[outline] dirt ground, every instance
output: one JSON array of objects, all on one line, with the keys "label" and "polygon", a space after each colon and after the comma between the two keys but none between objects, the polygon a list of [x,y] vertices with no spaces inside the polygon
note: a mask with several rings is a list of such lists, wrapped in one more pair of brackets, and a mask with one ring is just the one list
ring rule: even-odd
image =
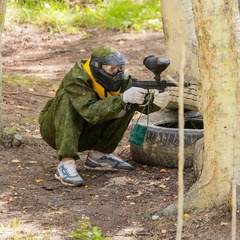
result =
[{"label": "dirt ground", "polygon": [[[177,217],[161,218],[153,222],[150,216],[177,200],[177,169],[163,169],[159,167],[142,166],[131,159],[128,140],[128,130],[115,152],[119,156],[127,160],[136,168],[132,172],[99,172],[86,170],[82,167],[87,153],[80,153],[81,157],[77,164],[80,173],[87,183],[85,187],[70,187],[62,186],[54,177],[55,170],[58,163],[55,151],[42,141],[37,120],[39,113],[49,98],[53,96],[62,78],[78,59],[88,57],[92,49],[100,43],[110,43],[121,51],[125,53],[130,62],[126,70],[139,79],[152,79],[152,75],[142,64],[143,58],[148,55],[164,56],[164,42],[162,33],[149,31],[136,34],[94,29],[84,30],[84,34],[73,35],[61,33],[53,35],[27,25],[21,25],[5,31],[3,35],[3,75],[16,75],[16,84],[3,83],[3,102],[2,106],[4,126],[20,132],[23,138],[23,144],[18,147],[2,149],[0,153],[1,166],[0,179],[0,239],[28,239],[28,234],[35,234],[39,236],[31,239],[69,239],[69,234],[79,226],[79,221],[84,216],[88,217],[91,224],[100,228],[105,236],[113,240],[147,239],[162,240],[175,239]],[[182,239],[217,240],[231,239],[231,214],[229,209],[223,207],[198,214],[191,213],[184,218]],[[186,169],[184,173],[185,190],[189,189],[196,179],[192,169]],[[10,226],[14,219],[20,222],[17,235]],[[31,81],[27,84],[17,82],[23,76],[29,76]]]}]

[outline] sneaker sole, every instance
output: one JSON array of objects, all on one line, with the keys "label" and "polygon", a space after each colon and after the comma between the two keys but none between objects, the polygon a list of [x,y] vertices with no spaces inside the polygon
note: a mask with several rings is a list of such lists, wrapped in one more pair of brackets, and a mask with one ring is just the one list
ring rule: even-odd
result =
[{"label": "sneaker sole", "polygon": [[124,169],[119,169],[108,167],[90,167],[86,165],[83,165],[84,168],[88,170],[97,171],[106,171],[115,172],[119,170],[123,170]]},{"label": "sneaker sole", "polygon": [[130,171],[134,169],[135,168],[128,166],[131,168],[124,167],[126,168],[122,167],[114,167],[109,164],[103,163],[103,165],[100,164],[102,163],[97,163],[96,160],[91,159],[89,156],[88,156],[84,165],[84,167],[85,169],[101,171],[115,171],[113,172],[121,170],[127,171],[125,170]]},{"label": "sneaker sole", "polygon": [[55,178],[60,181],[63,185],[68,186],[72,186],[73,187],[78,186],[82,186],[86,183],[82,182],[84,183],[75,184],[66,182],[64,182],[62,178],[55,174]]},{"label": "sneaker sole", "polygon": [[120,168],[115,168],[103,166],[104,167],[90,167],[86,165],[83,166],[83,167],[88,170],[97,171],[108,171],[112,172],[121,171],[131,171],[135,169]]}]

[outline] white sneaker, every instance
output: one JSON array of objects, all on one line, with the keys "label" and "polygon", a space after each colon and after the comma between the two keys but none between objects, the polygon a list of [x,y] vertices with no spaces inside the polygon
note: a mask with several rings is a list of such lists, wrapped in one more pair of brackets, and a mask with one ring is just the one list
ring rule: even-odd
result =
[{"label": "white sneaker", "polygon": [[70,186],[81,186],[85,184],[84,180],[83,180],[79,174],[76,169],[75,160],[71,159],[73,160],[63,161],[62,161],[58,164],[57,168],[57,172],[55,174],[55,178],[61,182],[62,184]]}]

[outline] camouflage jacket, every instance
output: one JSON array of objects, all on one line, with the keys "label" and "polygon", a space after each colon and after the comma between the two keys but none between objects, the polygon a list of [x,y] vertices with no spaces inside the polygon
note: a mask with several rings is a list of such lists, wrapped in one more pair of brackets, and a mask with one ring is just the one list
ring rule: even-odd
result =
[{"label": "camouflage jacket", "polygon": [[[67,94],[68,97],[73,107],[77,112],[81,116],[88,122],[91,124],[98,124],[112,119],[116,117],[124,108],[126,104],[122,101],[121,94],[129,88],[131,87],[132,79],[131,75],[125,74],[124,80],[123,84],[121,88],[120,94],[102,99],[100,99],[93,89],[92,81],[87,73],[84,68],[85,60],[79,60],[73,67],[65,76],[62,81],[56,93],[56,97],[62,94]],[[153,112],[159,110],[160,108],[154,104],[152,100],[149,106],[149,112]],[[54,98],[48,101],[42,112],[46,112],[49,107],[54,100]],[[137,107],[131,110],[134,111],[141,111],[144,109],[141,107]]]}]

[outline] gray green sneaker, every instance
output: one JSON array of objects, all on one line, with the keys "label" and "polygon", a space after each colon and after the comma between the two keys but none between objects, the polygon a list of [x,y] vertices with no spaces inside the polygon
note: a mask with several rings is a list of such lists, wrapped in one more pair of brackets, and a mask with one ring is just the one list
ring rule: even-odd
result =
[{"label": "gray green sneaker", "polygon": [[85,167],[89,169],[104,170],[114,169],[115,170],[119,169],[128,170],[133,170],[133,166],[119,158],[118,158],[112,154],[109,154],[104,156],[99,159],[94,159],[88,154],[85,164]]},{"label": "gray green sneaker", "polygon": [[84,180],[83,180],[79,174],[76,169],[75,160],[69,160],[67,161],[62,161],[58,164],[57,168],[57,172],[55,174],[55,178],[61,182],[63,184],[69,186],[81,186],[85,184]]}]

